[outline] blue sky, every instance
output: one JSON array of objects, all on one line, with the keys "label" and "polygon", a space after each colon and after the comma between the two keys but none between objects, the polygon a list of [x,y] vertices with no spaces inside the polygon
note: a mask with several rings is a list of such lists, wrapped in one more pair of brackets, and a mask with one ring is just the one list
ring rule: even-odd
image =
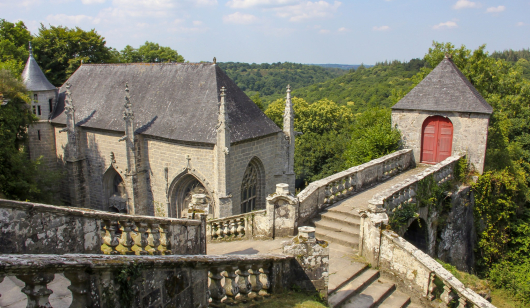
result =
[{"label": "blue sky", "polygon": [[86,0],[0,0],[0,17],[12,21],[23,20],[32,33],[36,32],[40,24],[63,25],[70,27],[78,26],[86,30],[93,28],[107,40],[107,45],[119,49],[128,44],[137,47],[147,40],[174,48],[190,62],[209,61],[215,56],[219,62],[235,61],[255,63],[274,62],[368,64],[386,60],[407,60],[425,55],[434,40],[442,42],[451,42],[458,46],[463,44],[472,49],[487,43],[487,51],[530,48],[530,0],[365,0],[361,1],[307,0]]}]

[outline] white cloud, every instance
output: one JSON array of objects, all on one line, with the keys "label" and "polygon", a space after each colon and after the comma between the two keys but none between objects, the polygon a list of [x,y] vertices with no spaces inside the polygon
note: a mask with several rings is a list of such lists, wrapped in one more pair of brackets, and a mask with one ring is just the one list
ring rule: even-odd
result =
[{"label": "white cloud", "polygon": [[216,6],[218,4],[217,0],[194,0],[195,6],[201,7],[210,6]]},{"label": "white cloud", "polygon": [[325,1],[321,0],[313,2],[309,1],[304,1],[296,5],[293,5],[280,8],[275,8],[276,15],[283,18],[289,18],[289,20],[293,22],[297,22],[317,18],[323,18],[332,16],[336,12],[338,8],[342,3],[335,0],[333,4]]},{"label": "white cloud", "polygon": [[237,9],[257,7],[273,7],[289,5],[298,3],[301,1],[299,0],[231,0],[226,3],[226,5],[232,8]]},{"label": "white cloud", "polygon": [[433,26],[433,29],[444,29],[455,28],[459,26],[453,21],[446,21],[448,22],[443,22],[438,24],[438,25]]},{"label": "white cloud", "polygon": [[374,26],[373,29],[375,31],[385,31],[390,29],[390,27],[388,26],[379,26],[381,27]]},{"label": "white cloud", "polygon": [[196,26],[200,26],[204,23],[201,21],[195,20],[197,21],[193,21],[193,25]]},{"label": "white cloud", "polygon": [[104,3],[107,0],[82,0],[82,3],[85,4],[89,5],[90,4]]},{"label": "white cloud", "polygon": [[249,14],[243,14],[239,12],[235,12],[235,13],[228,15],[223,16],[223,21],[224,23],[233,24],[249,24],[253,23],[257,21],[257,17],[253,15]]},{"label": "white cloud", "polygon": [[61,14],[58,14],[54,15],[47,15],[46,20],[52,24],[57,24],[69,26],[77,26],[84,23],[93,23],[95,22],[95,18],[90,16],[84,15],[71,15]]},{"label": "white cloud", "polygon": [[318,32],[321,34],[326,34],[330,32],[331,31],[324,29],[322,29]]},{"label": "white cloud", "polygon": [[522,26],[527,25],[523,22],[520,22],[516,23],[516,26],[520,26],[518,27]]},{"label": "white cloud", "polygon": [[477,8],[481,6],[480,3],[467,0],[458,0],[453,7],[453,9],[457,9],[470,8]]},{"label": "white cloud", "polygon": [[341,32],[346,32],[349,30],[347,28],[343,27],[340,28],[336,31]]},{"label": "white cloud", "polygon": [[501,5],[497,7],[493,7],[487,8],[486,12],[489,13],[499,13],[505,11],[506,7]]}]

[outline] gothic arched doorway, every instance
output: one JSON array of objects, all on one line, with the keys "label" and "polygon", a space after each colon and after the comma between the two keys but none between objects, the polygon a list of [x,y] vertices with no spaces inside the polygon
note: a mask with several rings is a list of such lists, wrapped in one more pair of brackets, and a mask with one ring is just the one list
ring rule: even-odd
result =
[{"label": "gothic arched doorway", "polygon": [[172,185],[171,194],[170,207],[171,205],[170,213],[170,217],[180,218],[187,217],[187,213],[189,205],[192,199],[192,194],[205,194],[207,201],[209,204],[209,212],[208,217],[213,217],[214,214],[213,209],[213,201],[210,193],[200,181],[196,177],[191,174],[186,174],[181,177]]},{"label": "gothic arched doorway", "polygon": [[451,156],[453,135],[453,125],[449,119],[439,116],[433,116],[427,118],[424,122],[422,128],[422,138],[421,161],[423,163],[437,163],[442,161]]},{"label": "gothic arched doorway", "polygon": [[425,222],[422,218],[418,218],[412,222],[403,236],[403,238],[415,246],[423,252],[427,252],[427,226]]},{"label": "gothic arched doorway", "polygon": [[246,169],[242,180],[241,191],[241,213],[250,212],[257,209],[262,209],[265,207],[264,200],[264,177],[263,166],[261,162],[258,158],[254,157],[249,163]]},{"label": "gothic arched doorway", "polygon": [[121,213],[128,213],[127,204],[127,195],[124,181],[120,174],[112,167],[108,169],[103,178],[104,190],[104,202],[107,206],[107,210],[112,212]]}]

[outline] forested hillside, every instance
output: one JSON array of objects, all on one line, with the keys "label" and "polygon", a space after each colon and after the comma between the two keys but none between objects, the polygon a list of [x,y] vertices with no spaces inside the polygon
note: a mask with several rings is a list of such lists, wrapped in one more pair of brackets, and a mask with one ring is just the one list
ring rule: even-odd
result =
[{"label": "forested hillside", "polygon": [[293,88],[293,94],[294,96],[303,98],[309,102],[314,102],[326,98],[335,102],[340,105],[348,105],[354,113],[359,112],[374,107],[389,107],[396,102],[392,98],[392,93],[407,90],[412,84],[411,77],[418,73],[425,64],[425,61],[420,59],[413,59],[408,62],[403,62],[397,61],[378,63],[374,66],[369,68],[362,66],[355,70],[351,70],[346,74],[337,78],[302,88]]},{"label": "forested hillside", "polygon": [[218,63],[219,67],[224,70],[231,79],[250,97],[255,97],[258,91],[260,97],[267,96],[266,103],[284,96],[287,84],[291,84],[291,88],[299,88],[329,80],[347,73],[348,71],[337,68],[326,68],[315,65],[307,65],[289,62],[268,64],[268,63],[257,64],[255,63],[226,62],[224,63]]},{"label": "forested hillside", "polygon": [[513,64],[517,63],[521,68],[523,72],[523,76],[528,79],[530,79],[530,48],[528,49],[516,50],[508,49],[510,50],[505,50],[501,52],[493,52],[492,57],[499,59],[503,59]]}]

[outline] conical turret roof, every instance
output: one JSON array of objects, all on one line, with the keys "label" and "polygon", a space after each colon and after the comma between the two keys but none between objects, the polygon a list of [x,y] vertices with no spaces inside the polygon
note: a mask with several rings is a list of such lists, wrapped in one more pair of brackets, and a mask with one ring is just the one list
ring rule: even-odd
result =
[{"label": "conical turret roof", "polygon": [[432,111],[450,111],[476,113],[491,114],[493,110],[471,83],[456,66],[450,58],[446,56],[434,70],[430,73],[402,99],[391,108],[394,109],[417,110]]},{"label": "conical turret roof", "polygon": [[29,48],[30,54],[22,74],[22,79],[27,89],[31,91],[41,91],[54,90],[57,88],[51,84],[45,76],[36,61],[33,55],[32,49],[31,42]]}]

